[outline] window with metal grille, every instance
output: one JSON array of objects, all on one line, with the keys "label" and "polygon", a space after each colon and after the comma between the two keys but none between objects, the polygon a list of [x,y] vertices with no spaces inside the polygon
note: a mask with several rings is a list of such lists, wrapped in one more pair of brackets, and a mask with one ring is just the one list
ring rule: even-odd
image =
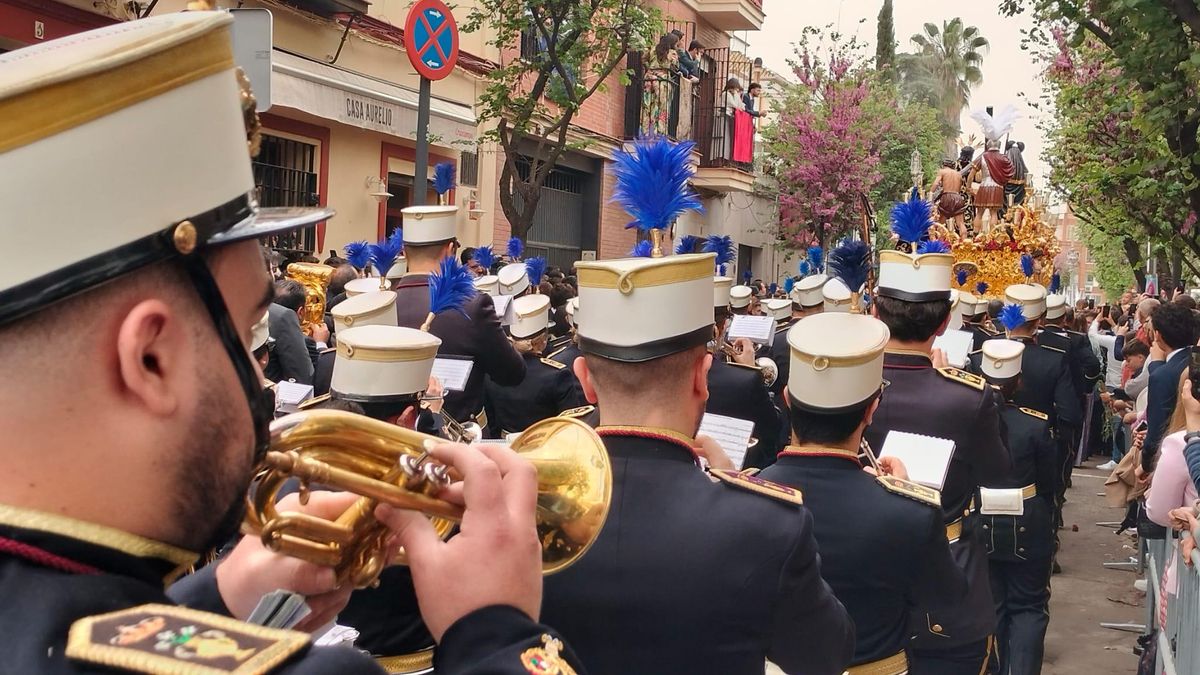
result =
[{"label": "window with metal grille", "polygon": [[[317,163],[317,145],[263,133],[261,149],[252,166],[260,206],[266,207],[289,206],[309,207],[319,205]],[[272,248],[296,251],[313,252],[316,246],[316,226],[312,226],[270,238],[269,244]]]},{"label": "window with metal grille", "polygon": [[460,185],[471,187],[477,187],[479,176],[479,155],[475,152],[469,152],[463,151],[460,156],[458,177]]}]

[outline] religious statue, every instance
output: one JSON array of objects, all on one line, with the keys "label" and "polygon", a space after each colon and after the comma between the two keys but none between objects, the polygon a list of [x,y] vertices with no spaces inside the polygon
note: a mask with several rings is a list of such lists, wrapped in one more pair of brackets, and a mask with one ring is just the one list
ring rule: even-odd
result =
[{"label": "religious statue", "polygon": [[332,267],[319,264],[298,262],[289,264],[286,271],[288,277],[300,282],[306,291],[305,304],[300,313],[300,324],[305,335],[312,335],[313,328],[316,324],[324,321],[327,291],[333,271]]},{"label": "religious statue", "polygon": [[1025,200],[1028,171],[1023,158],[1023,151],[1025,146],[1023,142],[1009,140],[1005,147],[1005,154],[1013,168],[1012,175],[1005,185],[1006,208],[1023,204]]},{"label": "religious statue", "polygon": [[984,224],[981,231],[987,232],[994,222],[999,222],[1005,202],[1005,187],[1012,175],[1013,167],[1007,156],[999,152],[999,140],[987,140],[983,154],[972,163],[971,183],[980,183],[974,192],[976,230],[980,231],[980,224]]},{"label": "religious statue", "polygon": [[964,180],[953,159],[944,159],[930,189],[932,201],[936,207],[936,217],[937,221],[948,225],[953,223],[960,236],[964,238],[969,237],[964,221],[964,214],[967,208],[967,200],[962,191]]}]

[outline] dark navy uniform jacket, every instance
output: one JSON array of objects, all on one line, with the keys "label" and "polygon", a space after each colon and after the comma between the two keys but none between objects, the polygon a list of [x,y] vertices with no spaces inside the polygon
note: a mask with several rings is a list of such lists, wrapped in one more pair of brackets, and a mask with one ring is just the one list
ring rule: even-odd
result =
[{"label": "dark navy uniform jacket", "polygon": [[790,349],[787,342],[787,332],[796,323],[798,319],[790,318],[778,324],[770,347],[763,347],[758,354],[759,358],[764,356],[774,361],[778,370],[778,377],[769,389],[778,401],[782,394],[783,390],[786,385],[790,371]]},{"label": "dark navy uniform jacket", "polygon": [[1074,331],[1069,331],[1059,326],[1046,326],[1037,338],[1039,344],[1061,350],[1066,354],[1072,382],[1079,397],[1084,397],[1091,391],[1095,383],[1102,375],[1100,361],[1091,348],[1090,341],[1085,334]]},{"label": "dark navy uniform jacket", "polygon": [[[259,672],[295,674],[382,675],[383,670],[359,651],[342,647],[311,649],[307,634],[266,629],[232,620],[217,591],[212,565],[173,587],[170,598],[164,588],[196,559],[192,553],[130,534],[54,515],[0,506],[0,599],[0,630],[5,635],[2,671],[25,675],[132,672],[176,672],[205,665],[230,670],[255,659],[264,664]],[[538,649],[554,633],[513,608],[496,606],[481,609],[459,620],[447,632],[435,658],[437,671],[465,675],[528,674],[521,660],[527,649]],[[568,646],[561,652],[579,673],[584,672]],[[97,616],[88,631],[78,620]],[[73,645],[68,649],[68,635],[74,632]],[[123,614],[107,618],[98,616],[116,612]]]},{"label": "dark navy uniform jacket", "polygon": [[[474,364],[463,392],[448,391],[444,408],[460,422],[482,410],[483,404],[485,376],[501,386],[518,385],[525,376],[525,362],[509,341],[500,325],[491,296],[485,293],[478,293],[464,306],[463,311],[445,311],[436,316],[429,331],[443,341],[437,353],[442,356],[452,355],[471,358]],[[399,326],[418,328],[425,322],[429,307],[429,277],[425,274],[407,274],[391,289],[397,293],[397,310]]]},{"label": "dark navy uniform jacket", "polygon": [[545,578],[542,619],[557,628],[594,675],[670,674],[762,675],[767,657],[789,673],[840,675],[853,656],[854,628],[846,612],[823,579],[811,515],[804,507],[775,496],[794,492],[765,482],[761,494],[730,484],[716,482],[698,467],[689,440],[671,431],[603,426],[598,429],[610,454],[614,480],[610,512],[594,546],[573,566]]},{"label": "dark navy uniform jacket", "polygon": [[[1026,347],[1022,355],[1021,381],[1013,400],[1016,405],[1028,407],[1048,415],[1052,426],[1056,428],[1064,427],[1079,428],[1082,418],[1080,403],[1073,384],[1066,353],[1051,347],[1040,345],[1035,339],[1026,337],[1015,337],[1011,339],[1024,343]],[[973,354],[971,358],[973,372],[980,373],[979,354]]]},{"label": "dark navy uniform jacket", "polygon": [[989,586],[986,552],[970,518],[965,518],[979,485],[987,485],[1007,472],[1010,465],[995,394],[982,378],[953,368],[935,369],[927,355],[911,352],[887,351],[884,357],[884,378],[891,383],[881,397],[879,406],[865,435],[874,452],[879,453],[888,431],[894,430],[952,439],[956,444],[941,494],[943,518],[948,526],[963,519],[961,537],[950,545],[958,565],[968,577],[968,596],[951,611],[923,607],[914,614],[918,635],[914,646],[923,649],[949,648],[983,640],[994,631],[995,613]]},{"label": "dark navy uniform jacket", "polygon": [[582,389],[572,370],[558,362],[527,353],[524,357],[527,375],[519,385],[501,387],[489,379],[485,382],[489,424],[496,430],[503,433],[520,432],[536,422],[557,415],[562,411],[586,405]]},{"label": "dark navy uniform jacket", "polygon": [[546,357],[556,361],[564,365],[573,372],[573,365],[576,358],[582,356],[582,352],[574,342],[569,340],[564,344],[560,344],[548,347]]},{"label": "dark navy uniform jacket", "polygon": [[[854,666],[890,657],[906,649],[911,639],[909,619],[918,599],[947,606],[961,601],[966,591],[966,580],[950,552],[939,505],[889,489],[883,482],[863,471],[855,453],[838,449],[827,450],[786,447],[775,464],[757,474],[764,478],[798,488],[804,492],[805,507],[812,512],[816,539],[822,556],[822,575],[853,618],[856,630]],[[917,493],[937,492],[916,487]]]},{"label": "dark navy uniform jacket", "polygon": [[1059,473],[1056,458],[1056,447],[1050,433],[1049,421],[1043,413],[1009,403],[1000,411],[1006,426],[1013,465],[1009,475],[991,487],[1008,488],[1022,488],[1029,485],[1036,485],[1036,496],[1023,501],[1024,513],[1020,516],[980,516],[982,532],[991,558],[995,560],[1016,561],[1050,557],[1054,551],[1054,529],[1053,508]]},{"label": "dark navy uniform jacket", "polygon": [[972,347],[972,351],[976,351],[980,349],[983,341],[999,336],[999,334],[979,324],[970,323],[964,325],[964,329],[969,329],[973,336]]},{"label": "dark navy uniform jacket", "polygon": [[758,369],[724,361],[723,357],[715,356],[708,374],[709,397],[705,408],[706,412],[737,418],[754,422],[753,436],[758,439],[757,445],[747,451],[744,467],[762,468],[772,463],[780,448],[781,419],[778,411],[772,402],[767,388]]}]

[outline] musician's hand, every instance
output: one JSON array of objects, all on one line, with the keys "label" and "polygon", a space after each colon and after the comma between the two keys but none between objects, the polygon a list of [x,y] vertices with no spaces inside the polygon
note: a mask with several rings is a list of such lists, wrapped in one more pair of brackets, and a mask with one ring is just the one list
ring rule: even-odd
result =
[{"label": "musician's hand", "polygon": [[944,350],[935,347],[932,351],[930,356],[933,367],[940,368],[951,367]]},{"label": "musician's hand", "polygon": [[904,480],[909,480],[909,475],[905,466],[902,461],[895,457],[879,457],[877,462],[884,475],[892,476]]},{"label": "musician's hand", "polygon": [[[271,551],[263,546],[258,537],[245,535],[232,552],[218,563],[215,573],[217,584],[222,600],[235,618],[246,620],[265,594],[278,590],[287,590],[303,595],[312,612],[294,628],[305,631],[318,629],[332,621],[345,606],[353,587],[339,588],[334,570]],[[301,506],[296,494],[285,496],[277,505],[279,512],[294,511],[334,520],[358,499],[357,495],[339,492],[316,491],[310,494],[309,504]]]},{"label": "musician's hand", "polygon": [[330,332],[328,327],[322,320],[312,325],[312,337],[314,341],[319,343],[328,344],[330,337]]},{"label": "musician's hand", "polygon": [[427,388],[425,395],[430,399],[425,402],[429,410],[435,413],[440,413],[444,404],[444,389],[439,379],[435,376],[430,374]]},{"label": "musician's hand", "polygon": [[444,542],[424,515],[380,505],[375,516],[395,532],[395,543],[405,547],[422,616],[434,639],[440,641],[446,630],[461,618],[474,611],[492,605],[514,606],[535,620],[539,616],[542,594],[541,549],[535,524],[537,476],[532,466],[505,446],[490,444],[475,445],[441,444],[430,449],[431,456],[457,470],[463,477],[461,492],[456,490],[465,507],[459,534]]},{"label": "musician's hand", "polygon": [[697,444],[694,447],[698,455],[706,460],[710,468],[722,470],[738,470],[728,455],[715,439],[705,434],[698,434],[695,439]]},{"label": "musician's hand", "polygon": [[743,365],[751,366],[755,365],[755,347],[753,342],[747,338],[736,338],[732,343],[735,349],[734,360]]}]

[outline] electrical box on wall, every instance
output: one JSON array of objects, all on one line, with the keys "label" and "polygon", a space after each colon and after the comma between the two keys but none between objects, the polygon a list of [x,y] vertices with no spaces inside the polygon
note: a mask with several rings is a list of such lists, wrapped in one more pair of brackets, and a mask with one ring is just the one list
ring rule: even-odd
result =
[{"label": "electrical box on wall", "polygon": [[596,251],[592,250],[583,250],[581,253],[581,260],[586,261],[596,261]]}]

